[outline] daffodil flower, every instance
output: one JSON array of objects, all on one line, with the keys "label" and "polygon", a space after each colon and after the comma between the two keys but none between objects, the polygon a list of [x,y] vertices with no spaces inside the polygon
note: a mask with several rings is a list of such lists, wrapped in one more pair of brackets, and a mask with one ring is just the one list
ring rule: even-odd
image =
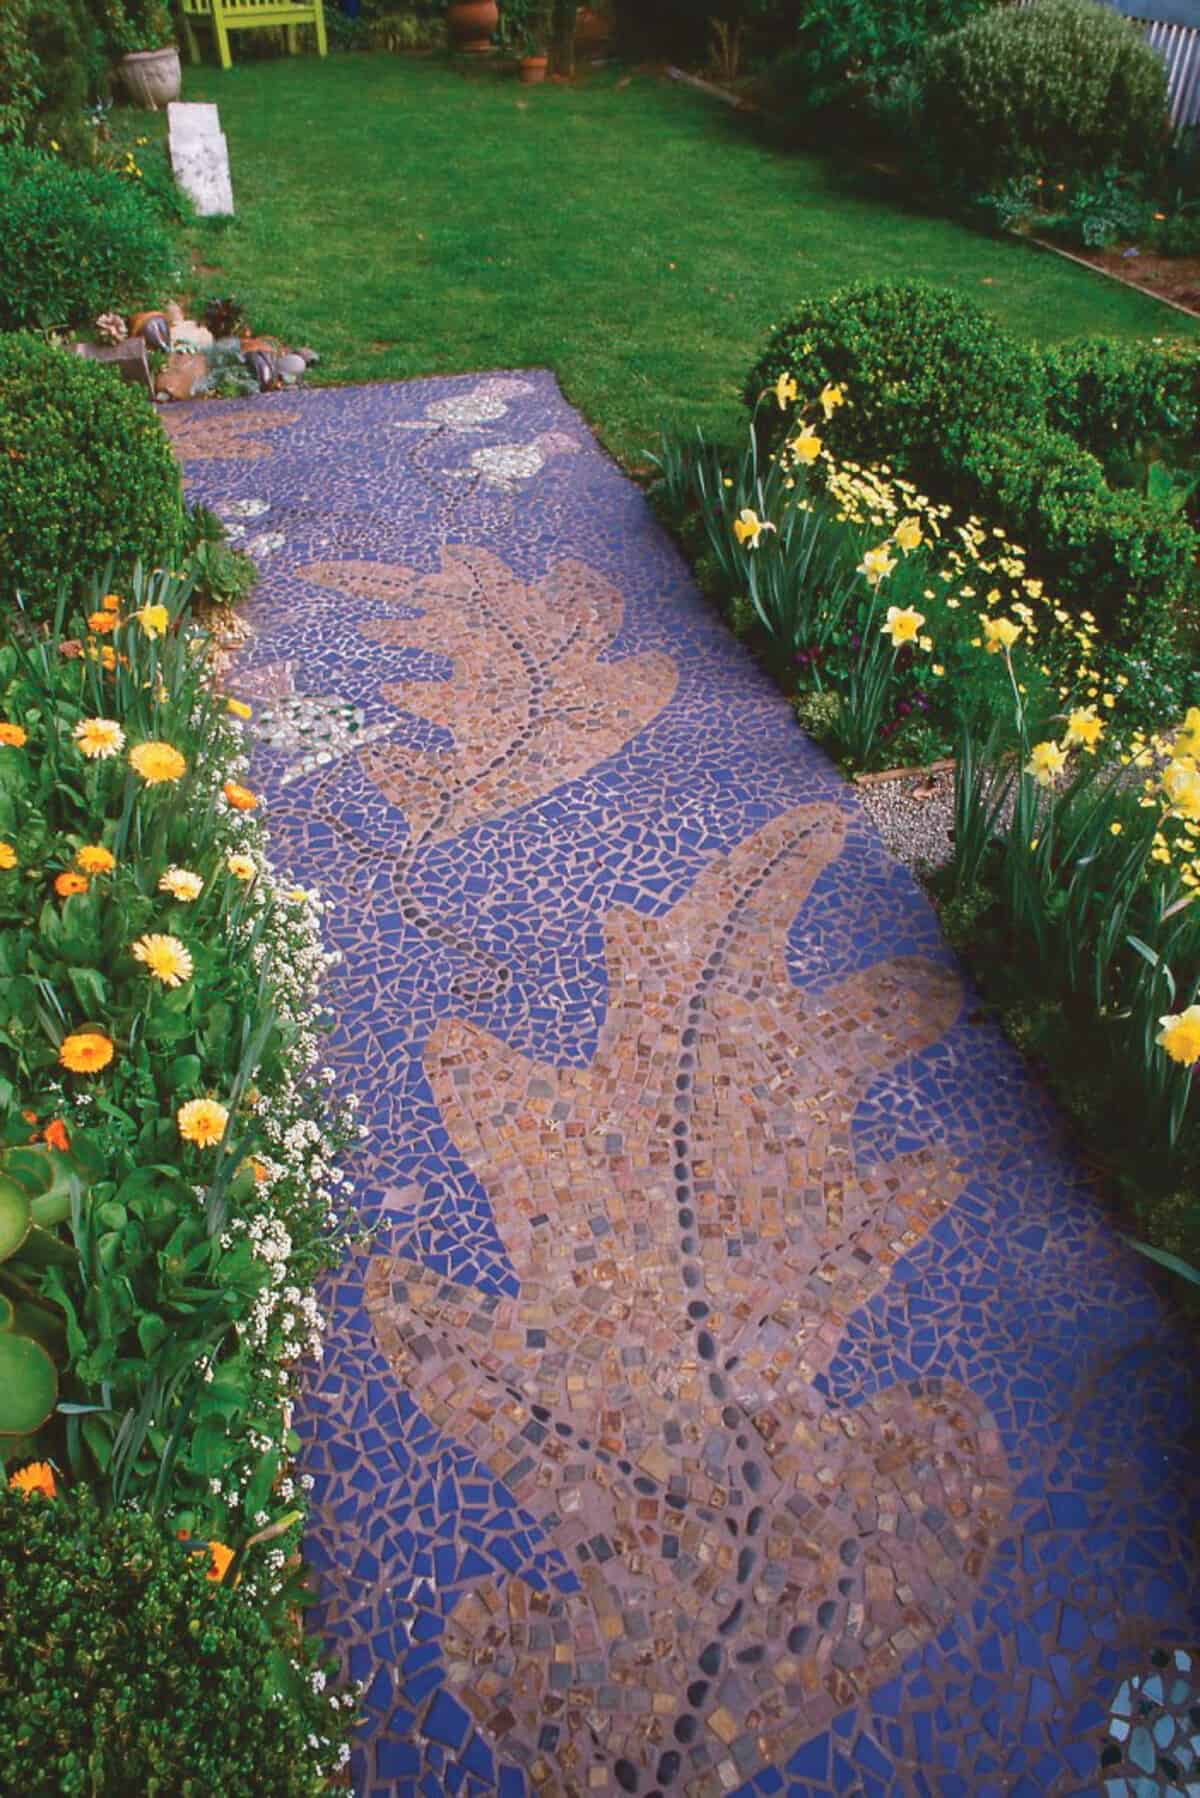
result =
[{"label": "daffodil flower", "polygon": [[822,448],[822,440],[806,426],[798,435],[790,440],[788,448],[793,458],[804,465],[811,465],[819,458]]},{"label": "daffodil flower", "polygon": [[876,587],[896,566],[895,558],[889,555],[888,545],[885,544],[865,552],[862,562],[858,565],[857,572],[863,575],[869,586]]},{"label": "daffodil flower", "polygon": [[1055,785],[1066,764],[1067,756],[1065,749],[1053,741],[1043,741],[1033,746],[1029,759],[1025,765],[1025,772],[1031,775],[1040,787],[1046,788]]},{"label": "daffodil flower", "polygon": [[776,528],[774,524],[760,519],[752,508],[746,507],[741,509],[739,516],[733,523],[733,530],[739,544],[748,547],[752,550],[758,547],[760,537],[764,531],[774,532]]},{"label": "daffodil flower", "polygon": [[891,605],[881,626],[881,632],[890,636],[893,646],[897,648],[916,641],[922,625],[925,621],[924,615],[912,608],[899,608]]},{"label": "daffodil flower", "polygon": [[787,374],[780,374],[772,390],[780,410],[786,410],[789,404],[794,403],[798,396],[798,388],[795,379]]}]

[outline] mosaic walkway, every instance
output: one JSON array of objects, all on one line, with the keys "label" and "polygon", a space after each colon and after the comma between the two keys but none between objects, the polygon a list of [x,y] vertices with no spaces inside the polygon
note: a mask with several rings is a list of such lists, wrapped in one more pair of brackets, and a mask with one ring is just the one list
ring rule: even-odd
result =
[{"label": "mosaic walkway", "polygon": [[371,1129],[353,1178],[374,1238],[331,1290],[332,1336],[300,1424],[316,1492],[309,1550],[323,1580],[319,1623],[364,1685],[368,1722],[353,1768],[362,1795],[875,1794],[1200,1794],[1195,1415],[1186,1345],[1151,1274],[1116,1240],[1047,1107],[995,1030],[980,1022],[923,900],[777,694],[706,608],[636,490],[600,453],[545,373],[323,391],[195,407],[169,415],[192,493],[221,512],[264,567],[237,690],[253,700],[278,859],[325,889],[336,948],[334,1056]]}]

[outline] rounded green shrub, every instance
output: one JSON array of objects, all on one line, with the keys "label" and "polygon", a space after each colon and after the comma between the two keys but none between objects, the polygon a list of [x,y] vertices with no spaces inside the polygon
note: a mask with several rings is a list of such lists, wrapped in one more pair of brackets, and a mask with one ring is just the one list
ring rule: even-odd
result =
[{"label": "rounded green shrub", "polygon": [[924,144],[945,177],[969,188],[986,188],[1023,173],[1096,174],[1111,164],[1133,170],[1153,169],[1165,153],[1169,135],[1164,61],[1127,18],[1094,0],[1037,0],[1025,7],[993,7],[958,30],[929,43],[922,62]]},{"label": "rounded green shrub", "polygon": [[[839,450],[915,465],[953,442],[964,422],[964,394],[975,422],[1017,416],[1040,403],[1041,377],[1036,357],[971,302],[922,282],[860,284],[803,305],[771,333],[764,352],[750,373],[744,397],[751,407],[781,374],[791,374],[798,384],[801,402],[812,400],[826,383],[845,383],[852,403],[840,410],[829,433]],[[759,415],[766,426],[784,417],[769,403]]]},{"label": "rounded green shrub", "polygon": [[169,233],[152,201],[131,181],[111,171],[70,167],[52,155],[13,149],[0,152],[0,240],[5,250],[5,279],[0,285],[0,330],[89,324],[103,310],[126,309],[160,299],[176,274],[176,259]]},{"label": "rounded green shrub", "polygon": [[1192,344],[1133,342],[1099,338],[1078,340],[1048,348],[1041,355],[1047,383],[1047,415],[1050,423],[1102,458],[1141,439],[1156,438],[1186,441],[1195,436],[1200,419],[1200,355]]},{"label": "rounded green shrub", "polygon": [[150,567],[172,559],[181,543],[184,517],[180,473],[168,439],[148,397],[123,384],[115,370],[88,362],[28,334],[0,337],[0,601],[11,606],[18,597],[34,617],[52,612],[60,587],[79,592],[111,560],[116,579],[126,575],[138,560]]},{"label": "rounded green shrub", "polygon": [[85,1486],[52,1498],[0,1489],[0,1789],[13,1793],[191,1798],[302,1798],[327,1791],[341,1752],[344,1727],[307,1646],[249,1586],[220,1585],[207,1578],[208,1552],[194,1553],[145,1513],[102,1513]]}]

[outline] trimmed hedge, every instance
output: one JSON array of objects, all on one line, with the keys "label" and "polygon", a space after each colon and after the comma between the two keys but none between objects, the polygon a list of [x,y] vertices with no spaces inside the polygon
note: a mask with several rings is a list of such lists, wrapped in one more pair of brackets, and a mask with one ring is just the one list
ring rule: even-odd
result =
[{"label": "trimmed hedge", "polygon": [[152,199],[133,182],[110,171],[69,167],[52,154],[12,149],[0,152],[0,240],[5,250],[5,277],[0,286],[0,330],[87,324],[106,309],[128,310],[141,303],[154,301],[172,284],[177,260],[170,235]]},{"label": "trimmed hedge", "polygon": [[1112,164],[1131,170],[1150,170],[1161,161],[1170,138],[1164,61],[1126,17],[1093,0],[1035,0],[1033,5],[992,7],[961,28],[929,43],[918,71],[923,91],[921,131],[937,166],[968,188],[988,187],[1024,173],[1097,173]]},{"label": "trimmed hedge", "polygon": [[[928,482],[935,493],[971,508],[1018,539],[1065,598],[1092,611],[1115,646],[1136,651],[1154,667],[1174,665],[1173,638],[1180,612],[1192,596],[1198,536],[1170,502],[1110,486],[1097,452],[1111,452],[1141,436],[1183,436],[1195,431],[1200,403],[1200,358],[1179,348],[1083,342],[1040,354],[1021,345],[972,303],[920,283],[856,286],[805,306],[773,331],[746,384],[744,397],[751,406],[783,373],[794,375],[802,395],[814,396],[826,381],[844,382],[850,402],[823,431],[837,454],[887,460]],[[769,399],[758,414],[768,442],[786,420]]]},{"label": "trimmed hedge", "polygon": [[168,439],[148,398],[124,384],[113,370],[88,362],[28,334],[0,337],[0,531],[0,604],[12,605],[18,597],[33,616],[51,613],[61,585],[73,591],[111,560],[115,579],[125,577],[139,560],[148,567],[172,560],[182,541],[184,514],[180,472]]}]

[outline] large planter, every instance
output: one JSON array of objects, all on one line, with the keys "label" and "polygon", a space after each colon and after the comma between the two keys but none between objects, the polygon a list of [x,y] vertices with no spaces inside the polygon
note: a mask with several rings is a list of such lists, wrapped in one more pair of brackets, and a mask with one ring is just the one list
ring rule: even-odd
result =
[{"label": "large planter", "polygon": [[492,47],[492,39],[499,22],[499,11],[495,0],[452,0],[447,9],[447,24],[453,48],[464,53],[479,54],[488,52]]},{"label": "large planter", "polygon": [[155,49],[128,53],[122,57],[118,65],[118,71],[129,95],[135,104],[151,110],[161,110],[169,103],[178,99],[181,91],[181,66],[177,46],[172,45]]}]

